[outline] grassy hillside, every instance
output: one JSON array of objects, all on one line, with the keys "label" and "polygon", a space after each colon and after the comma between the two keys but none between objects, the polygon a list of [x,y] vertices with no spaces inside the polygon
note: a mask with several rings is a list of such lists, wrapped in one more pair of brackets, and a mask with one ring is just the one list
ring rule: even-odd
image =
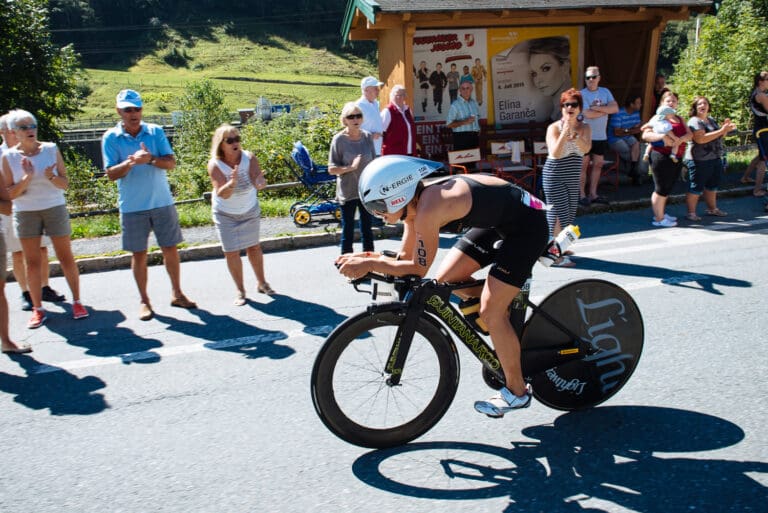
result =
[{"label": "grassy hillside", "polygon": [[140,91],[145,101],[145,113],[150,114],[168,113],[178,108],[177,103],[186,83],[204,78],[212,79],[225,94],[227,106],[234,112],[239,108],[253,108],[261,95],[274,103],[289,103],[298,108],[352,100],[360,96],[359,81],[362,76],[376,73],[375,65],[361,58],[310,47],[276,35],[261,36],[257,39],[229,35],[223,28],[216,28],[210,38],[184,40],[177,36],[170,45],[142,58],[128,68],[116,69],[88,69],[89,76],[88,85],[92,91],[80,119],[114,119],[114,97],[121,88],[132,88]]}]

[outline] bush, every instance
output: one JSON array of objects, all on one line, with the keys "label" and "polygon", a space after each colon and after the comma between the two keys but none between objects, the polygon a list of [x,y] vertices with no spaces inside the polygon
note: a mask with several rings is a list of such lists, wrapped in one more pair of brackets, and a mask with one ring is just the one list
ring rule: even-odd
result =
[{"label": "bush", "polygon": [[[293,162],[290,155],[294,142],[301,141],[307,149],[315,162],[322,165],[327,164],[330,143],[334,134],[341,129],[338,118],[340,105],[328,105],[311,111],[292,112],[267,122],[260,120],[251,121],[241,129],[244,147],[254,152],[267,176],[268,183],[279,183],[292,182],[297,180],[289,167]],[[301,195],[305,192],[300,188],[296,190],[273,191],[268,194],[275,196]]]},{"label": "bush", "polygon": [[71,148],[67,148],[62,151],[65,162],[69,185],[65,194],[70,213],[98,210],[108,210],[116,207],[118,194],[116,185],[104,177],[98,178],[94,177],[99,171],[88,158]]}]

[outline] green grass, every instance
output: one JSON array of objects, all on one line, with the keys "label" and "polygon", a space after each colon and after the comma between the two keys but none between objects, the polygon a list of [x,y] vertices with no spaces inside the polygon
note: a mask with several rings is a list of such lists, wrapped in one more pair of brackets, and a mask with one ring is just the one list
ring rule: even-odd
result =
[{"label": "green grass", "polygon": [[160,49],[123,70],[107,69],[88,69],[88,85],[92,91],[79,119],[115,120],[114,101],[116,93],[122,88],[133,88],[141,93],[145,102],[145,115],[166,114],[178,109],[178,101],[187,82],[210,78],[223,92],[227,108],[233,112],[243,108],[254,108],[261,96],[275,103],[290,103],[296,108],[306,108],[317,105],[355,100],[360,95],[359,84],[360,77],[375,73],[375,64],[351,55],[340,55],[324,49],[311,48],[278,36],[263,37],[257,42],[229,35],[219,28],[214,30],[214,38],[188,40],[184,52],[188,59],[185,66],[175,68],[165,63],[162,56],[168,49]]},{"label": "green grass", "polygon": [[[74,218],[71,220],[72,230],[71,239],[99,237],[120,234],[119,213]],[[212,225],[211,214],[211,207],[209,203],[201,201],[193,203],[185,203],[177,206],[181,228]],[[289,213],[289,207],[297,200],[293,198],[260,198],[259,202],[263,217],[287,217]]]}]

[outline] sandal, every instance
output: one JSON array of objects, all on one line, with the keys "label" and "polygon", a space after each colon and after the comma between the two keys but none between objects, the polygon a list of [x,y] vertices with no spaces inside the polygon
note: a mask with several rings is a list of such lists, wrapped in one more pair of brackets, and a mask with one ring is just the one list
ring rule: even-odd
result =
[{"label": "sandal", "polygon": [[723,211],[718,208],[714,208],[716,209],[706,210],[706,215],[709,216],[724,217],[728,215],[728,213]]},{"label": "sandal", "polygon": [[236,306],[244,306],[247,302],[246,296],[242,293],[238,293],[233,303]]},{"label": "sandal", "polygon": [[187,296],[182,295],[180,297],[176,298],[171,301],[171,306],[176,307],[188,309],[197,309],[197,304],[186,297]]},{"label": "sandal", "polygon": [[753,191],[753,196],[756,197],[763,197],[766,195],[766,191],[764,190],[757,190]]},{"label": "sandal", "polygon": [[686,215],[686,219],[690,221],[697,222],[702,220],[701,216],[700,218],[696,213],[691,212]]},{"label": "sandal", "polygon": [[755,182],[755,180],[749,177],[743,177],[740,179],[740,183],[745,184],[754,184]]},{"label": "sandal", "polygon": [[32,348],[30,344],[27,343],[15,344],[15,342],[13,346],[2,346],[2,354],[26,354],[32,352]]},{"label": "sandal", "polygon": [[266,281],[264,284],[258,285],[257,289],[259,293],[262,293],[268,295],[273,295],[276,293]]}]

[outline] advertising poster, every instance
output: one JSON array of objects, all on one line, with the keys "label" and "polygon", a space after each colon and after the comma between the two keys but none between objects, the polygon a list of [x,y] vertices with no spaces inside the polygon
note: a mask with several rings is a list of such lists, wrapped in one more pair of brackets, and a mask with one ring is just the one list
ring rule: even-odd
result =
[{"label": "advertising poster", "polygon": [[487,45],[490,58],[490,81],[493,106],[488,121],[497,125],[535,121],[542,122],[557,119],[560,115],[559,100],[561,93],[571,87],[576,87],[583,65],[581,58],[583,42],[583,27],[529,27],[495,28],[487,30]]},{"label": "advertising poster", "polygon": [[444,125],[451,102],[457,97],[459,84],[463,76],[472,79],[475,87],[473,95],[479,103],[481,120],[488,117],[490,74],[485,29],[450,29],[446,30],[426,30],[416,31],[413,40],[413,112],[417,126],[417,135],[423,151],[427,154],[441,154],[448,148],[441,148],[442,143],[439,134],[439,127]]}]

